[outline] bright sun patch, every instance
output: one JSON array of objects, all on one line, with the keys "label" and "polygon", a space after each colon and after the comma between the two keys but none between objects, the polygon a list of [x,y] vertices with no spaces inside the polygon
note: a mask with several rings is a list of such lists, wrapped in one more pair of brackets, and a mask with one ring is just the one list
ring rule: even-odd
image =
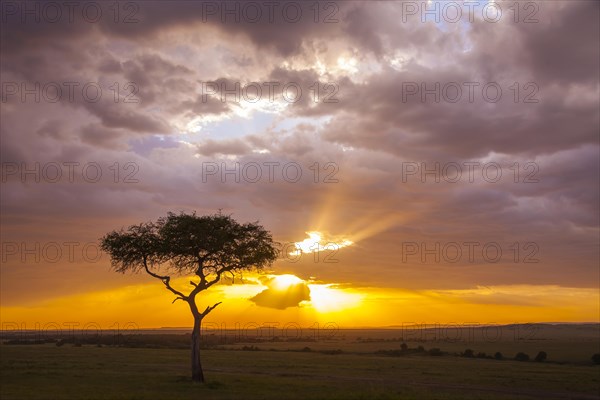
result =
[{"label": "bright sun patch", "polygon": [[273,278],[273,288],[280,290],[285,290],[292,286],[305,282],[294,275],[288,274],[278,275]]},{"label": "bright sun patch", "polygon": [[311,303],[315,310],[321,313],[335,312],[344,310],[350,308],[359,307],[364,296],[358,293],[351,292],[337,288],[331,284],[309,284],[310,291]]},{"label": "bright sun patch", "polygon": [[309,231],[311,232],[306,232],[309,237],[300,242],[293,243],[296,249],[290,252],[290,256],[297,256],[303,253],[312,253],[327,250],[335,250],[352,245],[354,242],[342,237],[334,237],[325,235],[317,231]]}]

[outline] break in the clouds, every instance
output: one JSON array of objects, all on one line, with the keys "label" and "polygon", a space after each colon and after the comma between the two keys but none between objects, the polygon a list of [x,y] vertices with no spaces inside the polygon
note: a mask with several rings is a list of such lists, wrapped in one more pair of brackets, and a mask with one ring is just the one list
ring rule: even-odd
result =
[{"label": "break in the clouds", "polygon": [[[300,242],[309,231],[329,232],[354,242],[352,246],[304,254],[297,260],[279,259],[273,270],[353,286],[454,290],[484,286],[540,285],[585,288],[598,287],[599,193],[599,2],[590,1],[517,2],[518,16],[509,2],[478,1],[471,15],[460,1],[461,19],[450,21],[450,14],[424,15],[421,2],[277,2],[274,10],[262,9],[260,19],[242,2],[127,2],[118,15],[104,3],[80,3],[71,16],[66,8],[56,21],[44,2],[27,2],[31,14],[24,13],[22,2],[2,2],[1,74],[2,241],[28,245],[71,242],[93,243],[108,230],[182,210],[211,213],[221,209],[242,221],[260,220],[282,244]],[[90,264],[78,253],[75,261],[24,258],[3,247],[2,303],[7,305],[119,285],[109,271],[106,257]],[[274,295],[271,288],[253,297],[254,304],[277,308],[291,307],[309,298],[308,287],[298,287],[291,298]],[[445,10],[445,3],[433,1],[426,6]],[[503,12],[500,19],[491,12],[499,6]],[[67,272],[73,284],[63,283]],[[94,6],[103,11],[96,19]]]}]

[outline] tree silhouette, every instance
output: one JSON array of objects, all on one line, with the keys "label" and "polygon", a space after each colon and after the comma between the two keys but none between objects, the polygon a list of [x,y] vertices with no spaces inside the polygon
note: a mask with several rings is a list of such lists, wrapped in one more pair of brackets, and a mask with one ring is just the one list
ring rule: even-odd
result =
[{"label": "tree silhouette", "polygon": [[471,349],[467,349],[463,352],[462,356],[465,357],[470,358],[474,358],[475,356],[474,351]]},{"label": "tree silhouette", "polygon": [[530,357],[526,353],[520,352],[518,352],[515,357],[515,360],[520,361],[529,361]]},{"label": "tree silhouette", "polygon": [[[112,268],[117,272],[129,272],[138,273],[142,271],[161,281],[167,289],[176,296],[173,302],[177,300],[185,301],[189,306],[194,319],[191,348],[192,381],[204,382],[200,356],[200,341],[202,320],[222,302],[207,306],[202,313],[196,304],[196,295],[218,283],[225,274],[235,275],[253,269],[259,270],[271,264],[277,258],[277,251],[270,233],[257,223],[240,224],[227,215],[218,214],[203,216],[182,213],[178,214],[169,213],[166,217],[160,218],[155,222],[148,222],[130,226],[127,230],[113,231],[101,238],[101,249],[110,255]],[[190,280],[191,291],[187,294],[171,286],[171,277],[161,272],[165,263],[177,275],[195,275],[199,281]]]}]

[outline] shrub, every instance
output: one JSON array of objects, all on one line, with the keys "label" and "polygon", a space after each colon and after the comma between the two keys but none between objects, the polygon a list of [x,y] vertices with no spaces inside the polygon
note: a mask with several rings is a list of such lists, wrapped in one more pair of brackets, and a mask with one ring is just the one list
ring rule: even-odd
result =
[{"label": "shrub", "polygon": [[408,349],[408,347],[406,343],[402,343],[400,347],[403,352],[407,351]]},{"label": "shrub", "polygon": [[344,352],[340,349],[332,349],[330,350],[322,350],[318,352],[322,354],[333,355],[341,354]]},{"label": "shrub", "polygon": [[494,354],[494,358],[497,360],[501,360],[503,359],[503,355],[499,352],[497,352]]},{"label": "shrub", "polygon": [[442,356],[443,354],[443,352],[438,348],[433,348],[429,350],[429,355],[434,356]]},{"label": "shrub", "polygon": [[479,358],[487,358],[487,356],[485,352],[479,352],[476,357]]},{"label": "shrub", "polygon": [[543,351],[541,351],[536,355],[535,360],[537,362],[541,362],[545,361],[547,357],[547,353]]},{"label": "shrub", "polygon": [[424,347],[420,345],[420,346],[417,347],[417,352],[425,352],[425,348]]},{"label": "shrub", "polygon": [[520,361],[529,361],[530,357],[526,353],[520,352],[516,354],[515,359],[515,360]]},{"label": "shrub", "polygon": [[597,353],[593,355],[592,358],[591,358],[594,364],[600,364],[600,353]]},{"label": "shrub", "polygon": [[474,351],[471,349],[467,349],[463,352],[462,356],[464,357],[473,358],[474,356]]}]

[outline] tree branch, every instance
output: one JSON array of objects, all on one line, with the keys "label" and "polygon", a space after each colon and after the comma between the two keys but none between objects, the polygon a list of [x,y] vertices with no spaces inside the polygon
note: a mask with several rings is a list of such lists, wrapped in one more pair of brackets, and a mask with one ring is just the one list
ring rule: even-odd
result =
[{"label": "tree branch", "polygon": [[196,286],[193,292],[198,292],[203,289],[196,290],[200,287],[204,287],[204,286],[206,282],[206,277],[203,270],[204,266],[204,262],[205,258],[203,257],[199,257],[197,261],[198,265],[198,267],[195,273],[198,277],[199,275],[200,280],[199,284],[195,285]]},{"label": "tree branch", "polygon": [[215,279],[212,280],[207,282],[205,285],[205,289],[207,289],[213,285],[220,281],[221,274],[225,271],[221,270],[219,270],[216,274],[216,275]]},{"label": "tree branch", "polygon": [[210,287],[220,281],[221,277],[221,275],[227,272],[229,272],[234,276],[233,270],[239,266],[236,264],[234,264],[227,267],[222,266],[222,268],[216,272],[216,278],[206,283],[204,288],[206,289]]},{"label": "tree branch", "polygon": [[148,267],[146,257],[144,257],[143,264],[145,269],[148,274],[162,281],[166,288],[172,292],[174,294],[182,299],[187,301],[188,297],[183,294],[172,287],[170,285],[170,277],[168,276],[162,276],[152,272]]},{"label": "tree branch", "polygon": [[219,302],[211,306],[207,306],[207,307],[203,313],[201,313],[202,318],[203,318],[215,308],[223,302]]}]

